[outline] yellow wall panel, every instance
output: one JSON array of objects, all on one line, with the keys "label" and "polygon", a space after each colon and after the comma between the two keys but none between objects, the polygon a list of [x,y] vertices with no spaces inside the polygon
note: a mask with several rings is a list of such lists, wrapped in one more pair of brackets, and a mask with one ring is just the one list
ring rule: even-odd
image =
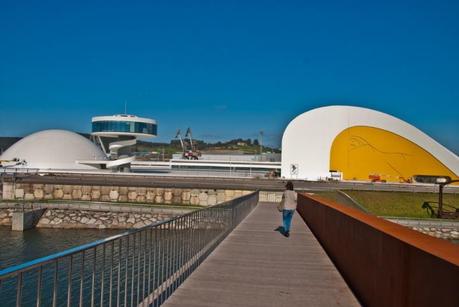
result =
[{"label": "yellow wall panel", "polygon": [[426,175],[449,176],[453,179],[459,179],[454,173],[428,152],[416,144],[394,133],[378,128],[363,126],[355,126],[342,131],[335,139],[332,145],[330,159],[330,169],[339,171],[343,173],[343,179],[348,180],[369,180],[372,178],[379,178],[391,182],[402,182],[410,180],[415,175]]}]

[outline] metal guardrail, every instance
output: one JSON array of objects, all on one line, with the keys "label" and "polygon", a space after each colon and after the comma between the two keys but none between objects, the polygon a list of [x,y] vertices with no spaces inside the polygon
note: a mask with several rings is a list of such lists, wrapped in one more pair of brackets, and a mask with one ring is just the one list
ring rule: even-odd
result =
[{"label": "metal guardrail", "polygon": [[0,304],[7,306],[155,306],[161,305],[210,253],[258,204],[258,191],[251,194],[211,207],[202,209],[159,223],[150,225],[70,249],[5,269],[0,271]]}]

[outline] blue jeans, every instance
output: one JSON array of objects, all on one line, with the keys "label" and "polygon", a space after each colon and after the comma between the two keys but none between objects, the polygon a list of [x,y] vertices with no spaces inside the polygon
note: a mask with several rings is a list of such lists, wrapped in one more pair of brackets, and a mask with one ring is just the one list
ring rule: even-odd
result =
[{"label": "blue jeans", "polygon": [[285,232],[289,232],[290,230],[291,222],[293,215],[295,211],[296,210],[288,210],[284,209],[282,212],[283,218],[283,227]]}]

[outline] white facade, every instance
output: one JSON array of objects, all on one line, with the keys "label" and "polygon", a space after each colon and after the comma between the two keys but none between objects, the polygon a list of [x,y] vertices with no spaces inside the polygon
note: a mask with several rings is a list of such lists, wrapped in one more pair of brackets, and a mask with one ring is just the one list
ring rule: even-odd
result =
[{"label": "white facade", "polygon": [[45,170],[49,169],[72,170],[93,170],[94,167],[77,163],[78,160],[99,160],[103,161],[107,160],[106,156],[99,147],[84,137],[74,132],[62,130],[46,130],[34,133],[18,141],[5,151],[1,157],[1,160],[9,160],[18,159],[27,162],[20,167],[29,168],[33,168]]},{"label": "white facade", "polygon": [[282,142],[282,159],[281,174],[284,178],[315,180],[322,178],[329,177],[330,153],[332,144],[337,135],[347,128],[358,126],[365,126],[383,129],[401,136],[413,142],[430,153],[456,174],[459,174],[459,157],[415,127],[393,116],[377,111],[365,108],[348,106],[328,106],[311,110],[298,116],[289,123],[283,135]]}]

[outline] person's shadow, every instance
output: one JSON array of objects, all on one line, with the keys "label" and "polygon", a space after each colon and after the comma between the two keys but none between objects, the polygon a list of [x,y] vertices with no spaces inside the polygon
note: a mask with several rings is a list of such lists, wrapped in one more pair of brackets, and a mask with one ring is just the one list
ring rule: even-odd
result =
[{"label": "person's shadow", "polygon": [[273,230],[278,232],[282,235],[285,236],[285,234],[284,227],[282,226],[280,226],[275,229]]}]

